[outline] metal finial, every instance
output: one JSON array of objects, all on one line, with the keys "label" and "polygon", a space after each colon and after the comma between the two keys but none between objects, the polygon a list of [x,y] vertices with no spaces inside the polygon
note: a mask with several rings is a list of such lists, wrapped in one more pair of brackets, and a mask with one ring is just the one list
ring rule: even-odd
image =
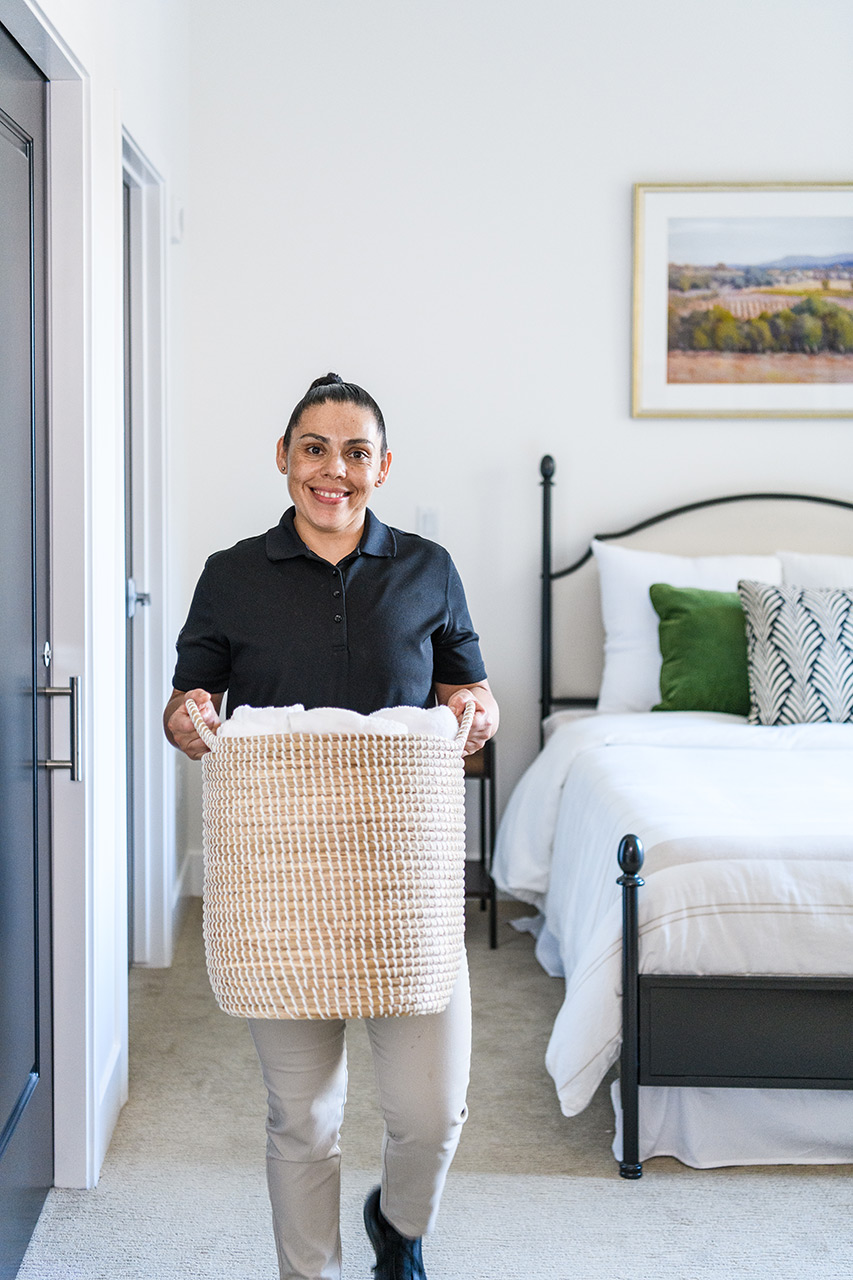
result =
[{"label": "metal finial", "polygon": [[623,872],[629,876],[637,876],[642,868],[644,860],[644,850],[641,840],[633,834],[627,834],[620,842],[618,853],[618,862]]}]

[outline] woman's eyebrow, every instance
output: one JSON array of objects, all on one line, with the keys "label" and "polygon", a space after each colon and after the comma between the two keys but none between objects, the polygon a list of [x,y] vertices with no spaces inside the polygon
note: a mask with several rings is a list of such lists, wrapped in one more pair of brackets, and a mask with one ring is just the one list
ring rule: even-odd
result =
[{"label": "woman's eyebrow", "polygon": [[[301,432],[299,439],[310,438],[315,439],[327,444],[330,443],[330,438],[315,432],[310,431]],[[373,442],[368,438],[352,438],[343,442],[345,446],[354,445],[363,445],[372,446]]]}]

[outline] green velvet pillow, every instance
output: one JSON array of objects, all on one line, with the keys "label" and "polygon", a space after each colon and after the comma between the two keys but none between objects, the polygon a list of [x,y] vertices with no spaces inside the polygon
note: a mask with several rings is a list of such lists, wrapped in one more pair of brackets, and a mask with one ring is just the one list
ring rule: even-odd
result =
[{"label": "green velvet pillow", "polygon": [[674,587],[667,584],[655,584],[650,587],[651,601],[660,618],[659,631],[662,662],[660,681],[661,702],[652,709],[659,711],[697,710],[749,715],[750,705],[745,619],[738,593]]}]

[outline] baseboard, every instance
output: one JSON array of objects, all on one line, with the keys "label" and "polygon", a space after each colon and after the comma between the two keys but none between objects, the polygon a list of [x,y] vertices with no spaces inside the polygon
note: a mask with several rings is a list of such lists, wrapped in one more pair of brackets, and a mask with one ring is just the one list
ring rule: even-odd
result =
[{"label": "baseboard", "polygon": [[95,1140],[95,1181],[97,1181],[121,1110],[128,1097],[128,1078],[127,1045],[117,1041],[113,1046],[98,1085],[97,1128]]},{"label": "baseboard", "polygon": [[199,848],[188,850],[184,862],[182,881],[182,892],[187,897],[201,897],[203,889],[203,850]]}]

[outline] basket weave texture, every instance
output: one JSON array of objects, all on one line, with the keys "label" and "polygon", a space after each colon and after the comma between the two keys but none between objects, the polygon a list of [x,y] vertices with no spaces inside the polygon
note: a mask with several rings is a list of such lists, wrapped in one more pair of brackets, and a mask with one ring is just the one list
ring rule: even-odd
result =
[{"label": "basket weave texture", "polygon": [[204,934],[208,973],[218,1004],[227,1013],[242,1017],[304,1019],[394,1016],[440,1012],[447,1004],[460,966],[464,939],[464,776],[460,742],[429,735],[297,734],[215,739],[204,725],[210,752],[204,758]]}]

